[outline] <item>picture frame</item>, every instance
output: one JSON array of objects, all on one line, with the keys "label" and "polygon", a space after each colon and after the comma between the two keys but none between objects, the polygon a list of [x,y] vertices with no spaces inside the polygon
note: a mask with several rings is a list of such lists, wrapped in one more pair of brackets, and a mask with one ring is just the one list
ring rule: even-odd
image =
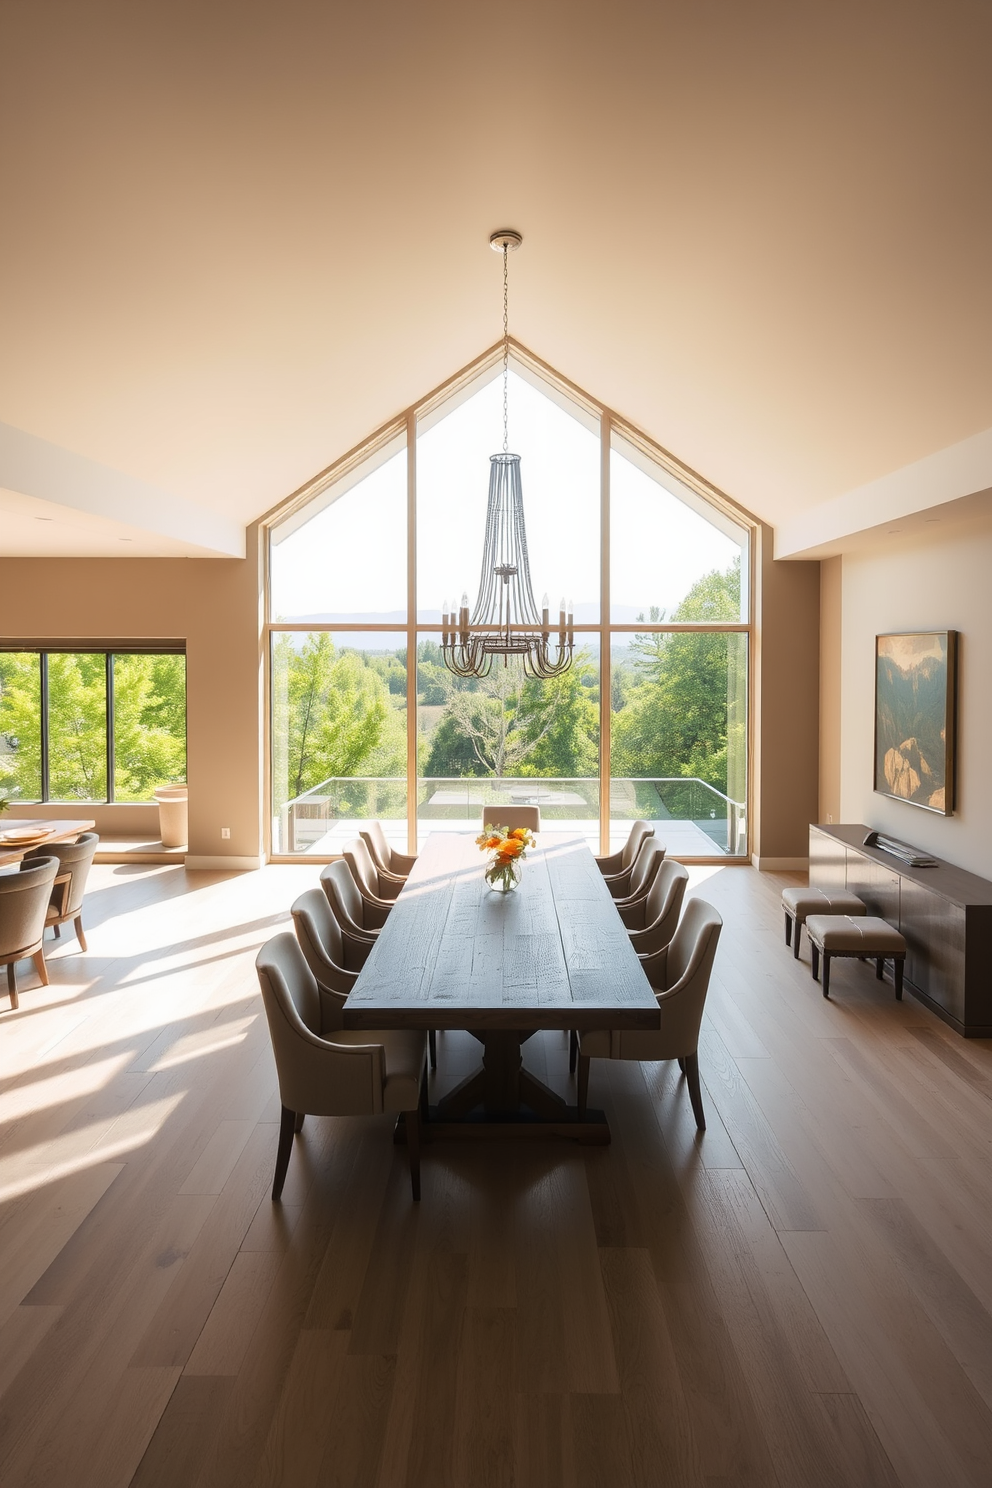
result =
[{"label": "picture frame", "polygon": [[874,759],[874,792],[943,815],[952,815],[955,807],[956,775],[955,765],[958,634],[956,630],[889,633],[876,635],[875,654]]}]

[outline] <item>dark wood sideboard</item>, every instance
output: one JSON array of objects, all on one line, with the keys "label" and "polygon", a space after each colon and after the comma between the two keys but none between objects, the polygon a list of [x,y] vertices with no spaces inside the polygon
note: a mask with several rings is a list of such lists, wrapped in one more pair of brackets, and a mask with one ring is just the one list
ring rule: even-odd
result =
[{"label": "dark wood sideboard", "polygon": [[871,913],[897,927],[907,940],[906,988],[964,1037],[992,1037],[992,882],[938,859],[934,867],[911,867],[881,850],[862,845],[869,828],[862,824],[818,825],[809,827],[810,885],[822,888],[845,888],[859,895]]}]

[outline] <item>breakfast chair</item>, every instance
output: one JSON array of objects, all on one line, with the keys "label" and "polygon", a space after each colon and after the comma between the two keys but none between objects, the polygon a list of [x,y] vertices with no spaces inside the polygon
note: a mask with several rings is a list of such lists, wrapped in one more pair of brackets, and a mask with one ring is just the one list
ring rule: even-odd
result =
[{"label": "breakfast chair", "polygon": [[628,883],[628,892],[625,896],[614,895],[614,901],[619,911],[634,905],[640,900],[646,897],[665,858],[666,848],[651,837],[643,841],[637,858],[632,868]]},{"label": "breakfast chair", "polygon": [[11,1009],[19,1007],[15,976],[15,965],[19,960],[31,958],[43,985],[50,984],[44,953],[43,940],[47,913],[54,883],[60,868],[58,858],[48,855],[43,857],[21,860],[19,871],[0,875],[0,966],[6,966]]},{"label": "breakfast chair", "polygon": [[348,865],[363,898],[384,907],[388,910],[399,894],[405,881],[382,872],[377,868],[366,843],[360,836],[343,844],[342,857]]},{"label": "breakfast chair", "polygon": [[482,807],[482,829],[489,825],[505,827],[507,831],[512,831],[519,827],[525,827],[536,833],[541,832],[541,814],[540,807],[535,805],[489,804]]},{"label": "breakfast chair", "polygon": [[389,910],[363,897],[347,862],[342,858],[322,867],[319,880],[345,939],[370,946],[385,923]]},{"label": "breakfast chair", "polygon": [[80,948],[86,952],[87,946],[82,923],[82,907],[86,881],[100,839],[96,832],[85,832],[70,843],[51,843],[25,854],[25,860],[35,860],[50,856],[58,858],[60,866],[46,915],[46,927],[52,926],[57,939],[60,935],[60,926],[72,919]]},{"label": "breakfast chair", "polygon": [[723,919],[716,909],[704,901],[693,897],[687,904],[680,925],[668,946],[644,959],[644,968],[655,991],[662,1016],[659,1030],[595,1030],[579,1034],[578,1105],[580,1121],[584,1116],[587,1103],[590,1062],[593,1057],[642,1061],[677,1059],[687,1085],[698,1130],[706,1130],[699,1080],[697,1050],[699,1028]]},{"label": "breakfast chair", "polygon": [[352,1031],[328,1027],[324,1022],[326,1004],[296,940],[289,932],[272,937],[262,948],[255,962],[276,1064],[282,1112],[272,1195],[273,1202],[281,1197],[295,1134],[301,1132],[306,1114],[325,1116],[404,1113],[413,1199],[420,1199],[420,1106],[425,1088],[426,1034],[412,1030]]},{"label": "breakfast chair", "polygon": [[608,856],[596,857],[595,862],[608,883],[622,882],[620,893],[627,892],[626,882],[629,878],[631,870],[644,841],[654,837],[656,831],[646,820],[640,819],[633,822],[627,841],[621,850]]},{"label": "breakfast chair", "polygon": [[405,881],[417,860],[415,855],[408,855],[400,853],[388,843],[380,822],[374,820],[367,830],[363,830],[359,834],[366,843],[377,868],[382,872]]}]

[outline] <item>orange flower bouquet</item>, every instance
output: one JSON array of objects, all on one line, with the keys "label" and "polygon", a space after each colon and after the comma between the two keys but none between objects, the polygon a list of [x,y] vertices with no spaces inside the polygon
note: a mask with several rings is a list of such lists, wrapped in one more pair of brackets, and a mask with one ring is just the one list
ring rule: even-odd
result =
[{"label": "orange flower bouquet", "polygon": [[521,827],[510,830],[503,826],[486,824],[483,833],[475,840],[481,851],[491,853],[491,858],[485,872],[485,878],[490,887],[498,892],[506,893],[515,889],[520,881],[520,865],[528,850],[534,843],[534,837],[529,828]]}]

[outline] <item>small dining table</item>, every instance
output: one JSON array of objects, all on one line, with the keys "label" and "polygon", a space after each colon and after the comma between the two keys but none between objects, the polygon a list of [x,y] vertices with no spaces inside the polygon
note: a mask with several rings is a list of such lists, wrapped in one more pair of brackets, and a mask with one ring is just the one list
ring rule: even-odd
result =
[{"label": "small dining table", "polygon": [[[48,843],[71,841],[81,833],[95,829],[95,820],[14,819],[0,816],[0,867],[12,865],[22,860],[27,853]],[[21,842],[9,842],[5,836],[9,833],[22,834],[32,833],[31,839]]]},{"label": "small dining table", "polygon": [[460,1029],[470,1031],[484,1046],[482,1066],[431,1108],[429,1125],[457,1135],[560,1135],[587,1142],[609,1142],[609,1128],[603,1112],[589,1111],[580,1122],[577,1111],[522,1065],[521,1046],[536,1030],[658,1029],[660,1008],[589,847],[579,835],[544,832],[523,863],[520,887],[506,895],[490,889],[484,878],[486,862],[471,835],[437,833],[428,838],[342,1010],[346,1029]]}]

